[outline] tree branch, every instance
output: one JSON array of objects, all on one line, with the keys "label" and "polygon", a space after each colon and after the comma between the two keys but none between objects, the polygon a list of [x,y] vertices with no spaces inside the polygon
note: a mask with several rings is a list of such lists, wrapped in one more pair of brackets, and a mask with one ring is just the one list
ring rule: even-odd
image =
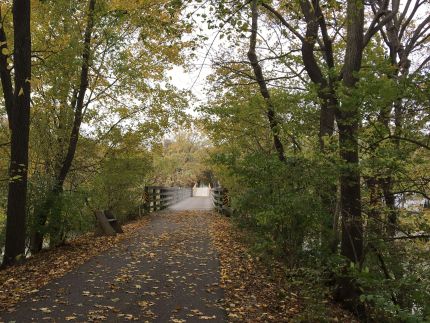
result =
[{"label": "tree branch", "polygon": [[292,27],[280,13],[272,7],[266,3],[263,2],[261,5],[274,15],[274,16],[278,18],[282,25],[283,25],[295,35],[299,40],[303,42],[305,41],[305,37],[304,37],[299,33],[298,33],[296,29]]},{"label": "tree branch", "polygon": [[255,76],[256,80],[259,84],[260,92],[266,102],[267,110],[266,114],[269,121],[269,125],[272,133],[274,144],[276,151],[277,151],[279,160],[283,162],[285,161],[284,148],[282,143],[278,135],[279,129],[279,125],[276,116],[274,108],[268,88],[263,73],[261,66],[260,66],[256,52],[257,37],[258,29],[258,0],[254,0],[251,2],[252,18],[252,24],[251,31],[250,44],[248,54],[248,58],[252,66]]}]

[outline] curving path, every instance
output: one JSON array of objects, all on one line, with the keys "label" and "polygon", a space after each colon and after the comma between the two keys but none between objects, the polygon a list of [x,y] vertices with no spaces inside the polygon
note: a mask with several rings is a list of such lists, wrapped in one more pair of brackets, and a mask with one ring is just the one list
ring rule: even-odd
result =
[{"label": "curving path", "polygon": [[208,229],[211,219],[210,206],[208,198],[192,198],[186,203],[179,203],[168,212],[152,215],[150,224],[142,229],[137,238],[124,241],[115,248],[92,259],[74,271],[50,283],[17,306],[13,313],[0,313],[0,322],[86,322],[91,321],[126,322],[130,321],[149,322],[226,322],[226,315],[222,307],[223,292],[219,286],[219,261],[210,241]]}]

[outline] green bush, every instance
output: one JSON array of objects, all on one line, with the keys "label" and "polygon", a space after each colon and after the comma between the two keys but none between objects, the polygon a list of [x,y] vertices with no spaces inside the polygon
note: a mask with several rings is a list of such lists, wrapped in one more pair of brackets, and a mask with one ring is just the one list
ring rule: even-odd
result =
[{"label": "green bush", "polygon": [[284,164],[275,157],[257,153],[242,155],[224,152],[212,155],[212,162],[223,170],[223,183],[227,183],[236,219],[240,225],[245,226],[250,230],[255,251],[266,258],[269,263],[273,257],[284,260],[287,275],[292,286],[296,286],[301,291],[306,309],[301,315],[300,320],[309,321],[324,321],[324,304],[318,301],[318,293],[328,293],[335,290],[337,278],[347,276],[356,282],[362,292],[361,301],[364,305],[369,319],[378,322],[424,322],[430,320],[430,280],[429,271],[430,257],[428,241],[388,240],[384,241],[369,219],[366,228],[367,240],[365,261],[359,266],[345,267],[345,260],[336,253],[332,253],[324,248],[324,240],[330,230],[331,217],[324,204],[327,193],[336,181],[336,163],[331,165],[317,156],[310,157],[302,155],[289,156]]},{"label": "green bush", "polygon": [[[89,192],[81,191],[67,191],[56,193],[52,191],[54,184],[54,177],[40,173],[31,177],[29,182],[27,218],[27,235],[29,239],[36,230],[43,233],[49,241],[49,246],[55,246],[64,243],[68,238],[76,236],[89,231],[94,227],[94,217],[86,204],[86,198]],[[42,226],[37,218],[42,214],[46,217],[46,223]]]},{"label": "green bush", "polygon": [[46,227],[46,232],[48,235],[50,242],[50,247],[64,243],[68,238],[76,236],[89,231],[93,228],[94,222],[94,217],[86,207],[85,200],[86,195],[81,192],[64,192],[56,198],[48,216],[48,219]]},{"label": "green bush", "polygon": [[320,249],[322,232],[330,215],[324,211],[321,193],[331,180],[329,175],[322,178],[318,161],[296,156],[289,157],[286,163],[280,162],[276,156],[269,156],[261,154],[250,154],[239,159],[221,155],[214,156],[214,162],[228,164],[231,170],[235,175],[235,184],[230,187],[233,207],[238,211],[239,217],[247,222],[259,236],[259,243],[262,249],[283,257],[293,263],[302,255],[316,252]]},{"label": "green bush", "polygon": [[144,155],[143,156],[131,157],[123,156],[110,158],[103,162],[101,169],[89,187],[90,193],[90,204],[93,209],[110,209],[120,221],[124,221],[137,215],[139,206],[143,203],[144,184],[148,182],[147,176],[151,174],[152,166],[150,156]]}]

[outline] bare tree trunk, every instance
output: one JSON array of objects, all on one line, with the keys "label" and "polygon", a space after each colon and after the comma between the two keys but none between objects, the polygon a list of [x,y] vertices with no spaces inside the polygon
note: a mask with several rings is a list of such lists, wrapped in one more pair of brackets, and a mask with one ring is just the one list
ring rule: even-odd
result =
[{"label": "bare tree trunk", "polygon": [[30,0],[14,0],[13,5],[14,39],[14,60],[15,70],[14,81],[15,85],[13,109],[10,111],[11,139],[11,156],[9,173],[10,179],[9,183],[8,198],[6,232],[5,253],[3,261],[3,266],[16,262],[20,256],[24,256],[25,251],[26,229],[27,176],[28,172],[28,157],[29,135],[30,116],[31,68],[31,44],[30,21]]},{"label": "bare tree trunk", "polygon": [[59,171],[56,177],[53,189],[49,194],[46,200],[35,215],[36,219],[37,227],[31,238],[31,250],[34,254],[42,249],[44,234],[42,228],[46,223],[49,212],[51,212],[53,205],[63,191],[64,183],[69,172],[76,152],[79,136],[80,129],[82,121],[85,96],[88,86],[89,81],[88,77],[91,54],[91,41],[94,24],[94,17],[96,0],[89,0],[88,17],[84,37],[84,46],[83,50],[79,90],[76,97],[74,95],[71,104],[74,109],[74,119],[70,136],[66,155],[60,166]]}]

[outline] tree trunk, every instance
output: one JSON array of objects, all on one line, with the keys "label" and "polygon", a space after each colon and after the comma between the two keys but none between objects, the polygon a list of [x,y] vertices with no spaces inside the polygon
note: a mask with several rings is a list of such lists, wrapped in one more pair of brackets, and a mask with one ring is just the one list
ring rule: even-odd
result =
[{"label": "tree trunk", "polygon": [[259,86],[261,95],[265,99],[267,107],[266,113],[268,120],[274,143],[274,146],[278,154],[278,158],[281,162],[285,162],[284,148],[282,143],[279,137],[280,126],[277,120],[275,111],[267,85],[263,73],[261,66],[260,66],[256,52],[256,47],[258,27],[258,0],[253,0],[251,4],[252,14],[252,25],[251,30],[250,45],[248,53],[248,58],[250,62],[253,69],[256,80]]},{"label": "tree trunk", "polygon": [[[8,54],[4,55],[3,52],[4,51],[8,53],[9,51],[7,43],[7,39],[3,24],[0,24],[0,73],[3,92],[4,102],[5,100],[5,106],[9,122],[9,129],[11,129],[12,123],[12,119],[11,114],[13,109],[14,101],[14,97],[12,81],[10,69],[8,65]],[[1,6],[0,7],[0,18],[2,17]]]},{"label": "tree trunk", "polygon": [[73,123],[66,155],[59,168],[58,174],[56,174],[55,184],[47,199],[35,216],[38,229],[33,233],[31,241],[31,251],[35,253],[41,250],[44,236],[43,230],[40,230],[46,223],[48,215],[55,201],[63,191],[64,183],[70,170],[76,152],[82,120],[85,96],[88,86],[89,81],[88,77],[91,55],[91,41],[94,24],[94,17],[96,0],[89,0],[88,17],[84,37],[84,46],[83,50],[79,90],[76,99],[72,99],[71,106],[75,109]]},{"label": "tree trunk", "polygon": [[89,8],[87,24],[84,37],[84,45],[82,57],[82,63],[80,79],[80,85],[77,98],[73,125],[69,141],[69,144],[66,156],[63,162],[59,173],[57,177],[57,185],[59,190],[62,191],[64,183],[73,161],[75,154],[79,137],[80,127],[82,122],[85,94],[87,90],[89,81],[88,76],[91,52],[91,41],[94,24],[94,13],[96,0],[89,0]]},{"label": "tree trunk", "polygon": [[28,153],[29,137],[31,77],[31,44],[30,21],[30,0],[14,0],[13,5],[14,43],[15,86],[14,97],[14,104],[13,108],[10,112],[11,138],[11,156],[9,172],[10,179],[9,183],[7,213],[5,253],[4,255],[3,264],[7,265],[17,261],[19,257],[24,256],[25,252],[26,228],[27,175],[28,171]]},{"label": "tree trunk", "polygon": [[[342,232],[341,239],[341,255],[355,265],[359,265],[363,257],[363,221],[361,211],[361,192],[359,162],[358,133],[360,115],[359,110],[359,101],[351,97],[347,97],[337,109],[336,115],[339,131],[339,143],[340,157],[344,164],[341,171],[340,179],[341,201]],[[363,46],[364,2],[356,0],[348,0],[347,7],[347,40],[343,73],[343,83],[347,95],[351,96],[358,80],[356,73],[360,71],[362,59]],[[338,297],[352,310],[359,314],[363,314],[358,302],[359,291],[353,280],[348,275],[339,281]]]},{"label": "tree trunk", "polygon": [[[352,98],[344,101],[342,106],[338,108],[337,118],[339,130],[340,150],[340,156],[345,165],[341,175],[341,194],[342,208],[341,212],[343,225],[342,243],[341,254],[356,264],[362,259],[363,253],[363,242],[361,206],[361,201],[358,142],[359,110],[358,102]],[[347,43],[343,77],[343,81],[346,91],[353,91],[358,80],[355,74],[360,71],[361,66],[363,47],[364,1],[349,0],[347,12]]]},{"label": "tree trunk", "polygon": [[[332,137],[334,132],[335,110],[338,104],[335,92],[333,81],[331,76],[324,77],[319,64],[315,56],[315,45],[319,36],[318,32],[320,28],[323,36],[325,58],[328,69],[334,69],[334,61],[332,45],[332,41],[328,36],[324,17],[319,6],[319,1],[313,1],[312,7],[308,0],[300,0],[300,6],[306,22],[306,34],[302,41],[301,49],[303,62],[305,70],[313,83],[318,86],[317,96],[321,101],[320,107],[319,128],[319,138],[320,152],[323,154],[327,153],[325,142],[325,137]],[[329,184],[321,188],[319,193],[324,211],[328,216],[323,224],[322,241],[322,247],[325,251],[333,253],[336,252],[338,244],[337,233],[335,232],[336,224],[336,212],[337,188],[336,184],[327,183]]]}]

